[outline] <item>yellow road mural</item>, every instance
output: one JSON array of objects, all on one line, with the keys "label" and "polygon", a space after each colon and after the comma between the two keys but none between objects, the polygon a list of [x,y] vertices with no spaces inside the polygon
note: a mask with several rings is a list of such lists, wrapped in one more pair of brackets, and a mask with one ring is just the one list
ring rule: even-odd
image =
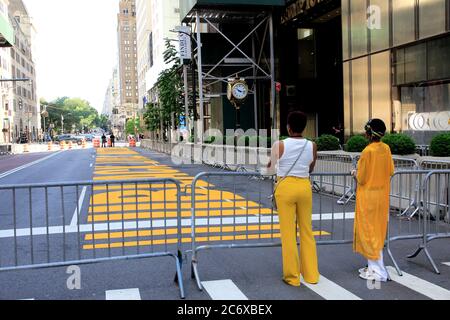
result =
[{"label": "yellow road mural", "polygon": [[[88,223],[117,223],[136,222],[136,226],[143,221],[150,222],[150,228],[124,231],[96,232],[86,234],[84,250],[120,248],[173,244],[177,243],[176,237],[178,232],[176,225],[177,215],[176,186],[171,182],[159,183],[120,183],[98,186],[94,187],[94,193],[91,197],[88,216]],[[261,224],[256,220],[254,225],[248,223],[249,216],[258,219],[273,214],[271,210],[232,192],[214,189],[214,186],[203,181],[198,181],[196,195],[196,211],[199,218],[215,218],[224,219],[228,217],[234,219],[241,218],[231,225],[195,227],[198,242],[265,239],[279,238],[279,227],[277,223],[271,222]],[[128,148],[106,148],[97,150],[97,154],[94,173],[94,181],[115,181],[149,179],[161,179],[172,178],[180,181],[183,190],[192,183],[193,177],[187,174],[148,158]],[[183,219],[191,218],[191,197],[184,194],[181,198],[181,214]],[[181,229],[183,243],[189,243],[192,230],[189,226]],[[330,234],[318,231],[316,236]]]}]

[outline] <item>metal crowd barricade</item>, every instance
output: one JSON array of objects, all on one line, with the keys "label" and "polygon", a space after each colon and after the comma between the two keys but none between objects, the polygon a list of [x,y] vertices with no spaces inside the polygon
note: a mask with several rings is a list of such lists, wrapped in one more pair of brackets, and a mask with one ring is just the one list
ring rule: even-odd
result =
[{"label": "metal crowd barricade", "polygon": [[429,172],[423,182],[423,211],[421,243],[416,251],[407,258],[414,258],[423,250],[436,273],[440,275],[440,272],[428,249],[429,242],[437,239],[450,238],[450,170],[442,170]]},{"label": "metal crowd barricade", "polygon": [[[352,170],[356,168],[357,160],[356,155],[336,153],[318,153],[318,158],[316,164],[316,172],[323,172],[349,174]],[[356,195],[356,185],[351,177],[342,176],[336,181],[333,183],[347,186],[340,194],[342,196],[338,199],[337,203],[341,205],[347,205]],[[320,192],[321,189],[326,189],[332,184],[331,177],[326,177],[321,183],[322,187],[318,186],[317,179],[313,179],[313,186],[316,191]]]},{"label": "metal crowd barricade", "polygon": [[[403,275],[391,250],[391,245],[393,241],[420,239],[423,232],[422,227],[422,221],[423,217],[421,188],[420,187],[429,171],[413,170],[400,170],[395,173],[391,179],[390,204],[390,214],[386,246],[389,256],[393,262],[398,274]],[[412,205],[417,206],[413,214],[409,216],[405,214],[410,209]]]},{"label": "metal crowd barricade", "polygon": [[[191,274],[196,280],[198,288],[202,290],[201,278],[199,267],[199,256],[201,251],[219,249],[275,247],[281,246],[278,213],[273,209],[269,197],[273,191],[273,183],[269,181],[254,180],[248,178],[259,174],[255,173],[218,172],[220,173],[202,173],[196,176],[192,182],[191,193],[191,233],[192,247]],[[313,227],[318,245],[329,245],[348,244],[353,242],[353,232],[354,204],[340,206],[336,204],[337,194],[348,187],[339,182],[352,179],[349,173],[334,174],[330,173],[319,173],[310,177],[322,188],[327,184],[328,191],[317,194],[313,193]]]},{"label": "metal crowd barricade", "polygon": [[173,179],[148,179],[144,180],[93,181],[58,184],[39,184],[0,186],[0,217],[0,271],[10,271],[87,264],[119,260],[142,259],[157,257],[173,257],[176,265],[176,280],[178,284],[181,298],[185,297],[181,268],[182,262],[181,235],[182,231],[180,182]]},{"label": "metal crowd barricade", "polygon": [[422,169],[425,170],[450,170],[450,161],[442,159],[443,160],[438,160],[423,158],[425,159],[421,159],[419,164]]}]

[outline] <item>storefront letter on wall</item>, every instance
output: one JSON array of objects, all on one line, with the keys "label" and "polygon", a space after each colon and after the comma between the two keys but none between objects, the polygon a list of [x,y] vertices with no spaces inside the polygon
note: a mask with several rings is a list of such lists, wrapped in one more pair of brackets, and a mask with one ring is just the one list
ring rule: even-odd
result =
[{"label": "storefront letter on wall", "polygon": [[368,16],[367,25],[370,30],[380,30],[381,28],[381,10],[380,6],[372,5],[368,7],[367,12]]}]

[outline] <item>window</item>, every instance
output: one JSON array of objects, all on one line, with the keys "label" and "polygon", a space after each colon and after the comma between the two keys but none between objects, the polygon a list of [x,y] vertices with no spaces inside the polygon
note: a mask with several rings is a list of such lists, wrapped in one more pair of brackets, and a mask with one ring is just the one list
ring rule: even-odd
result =
[{"label": "window", "polygon": [[392,1],[393,9],[393,39],[395,45],[400,45],[414,40],[415,36],[415,12],[414,8],[415,0],[396,0]]},{"label": "window", "polygon": [[152,67],[154,63],[153,58],[153,35],[151,32],[149,35],[148,49],[149,63],[150,67]]},{"label": "window", "polygon": [[423,82],[423,81],[444,80],[450,79],[450,36],[445,37],[432,40],[404,48],[398,49],[394,51],[394,63],[395,83],[397,86],[402,85]]},{"label": "window", "polygon": [[420,25],[419,30],[419,37],[422,38],[445,32],[445,15],[441,14],[446,10],[445,0],[419,0],[419,21]]}]

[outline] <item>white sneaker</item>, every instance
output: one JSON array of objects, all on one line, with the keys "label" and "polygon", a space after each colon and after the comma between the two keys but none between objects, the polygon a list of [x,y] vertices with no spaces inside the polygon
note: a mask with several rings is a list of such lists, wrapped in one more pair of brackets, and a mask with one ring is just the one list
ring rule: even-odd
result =
[{"label": "white sneaker", "polygon": [[362,268],[358,270],[359,272],[359,274],[363,274],[368,272],[368,267],[363,267],[365,268]]},{"label": "white sneaker", "polygon": [[380,282],[387,282],[387,279],[383,279],[379,277],[379,276],[368,270],[367,271],[367,272],[360,273],[359,276],[361,278],[365,280],[375,281]]}]

